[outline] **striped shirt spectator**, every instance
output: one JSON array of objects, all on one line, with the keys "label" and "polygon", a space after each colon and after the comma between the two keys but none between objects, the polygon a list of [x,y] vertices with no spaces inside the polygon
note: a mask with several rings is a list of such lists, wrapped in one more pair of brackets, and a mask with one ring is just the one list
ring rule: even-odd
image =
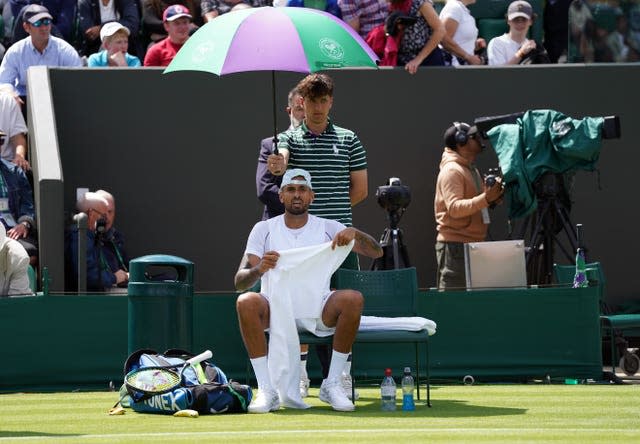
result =
[{"label": "striped shirt spectator", "polygon": [[282,133],[279,138],[278,147],[289,151],[289,159],[288,168],[301,168],[307,170],[313,178],[313,187],[316,196],[310,207],[310,213],[317,216],[338,221],[347,226],[352,226],[352,219],[351,202],[349,193],[351,172],[367,169],[366,153],[357,135],[352,131],[335,125],[329,122],[325,130],[319,135],[313,134],[304,122],[299,127]]},{"label": "striped shirt spectator", "polygon": [[372,29],[379,25],[383,24],[387,16],[388,10],[388,4],[387,0],[338,0],[338,4],[342,12],[342,19],[350,25],[359,33],[362,38],[365,38]]}]

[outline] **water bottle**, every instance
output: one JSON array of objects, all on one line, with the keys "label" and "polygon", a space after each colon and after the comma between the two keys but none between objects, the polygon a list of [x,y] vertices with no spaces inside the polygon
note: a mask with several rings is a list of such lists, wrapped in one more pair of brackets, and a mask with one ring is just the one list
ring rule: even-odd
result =
[{"label": "water bottle", "polygon": [[401,384],[402,388],[403,396],[402,410],[407,411],[415,411],[414,394],[414,380],[411,374],[411,371],[409,367],[404,367],[404,373]]},{"label": "water bottle", "polygon": [[396,410],[396,384],[391,374],[391,369],[387,368],[385,371],[385,375],[383,380],[381,384],[381,401],[382,399],[381,408],[384,411],[392,411]]}]

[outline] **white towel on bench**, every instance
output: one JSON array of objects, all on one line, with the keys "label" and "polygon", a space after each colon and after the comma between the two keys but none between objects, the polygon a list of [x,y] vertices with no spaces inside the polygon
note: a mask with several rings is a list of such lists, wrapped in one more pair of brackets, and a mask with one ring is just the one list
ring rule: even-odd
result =
[{"label": "white towel on bench", "polygon": [[362,316],[359,328],[359,331],[392,330],[396,330],[419,331],[425,329],[427,330],[430,336],[435,334],[436,330],[436,323],[429,319],[421,317],[395,317],[391,318],[387,317],[367,316]]}]

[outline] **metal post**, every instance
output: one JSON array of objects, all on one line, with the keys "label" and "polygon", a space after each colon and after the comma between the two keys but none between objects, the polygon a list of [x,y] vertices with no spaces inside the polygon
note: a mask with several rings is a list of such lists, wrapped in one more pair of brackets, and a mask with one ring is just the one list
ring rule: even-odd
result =
[{"label": "metal post", "polygon": [[78,233],[78,243],[77,241],[78,249],[78,264],[77,277],[78,275],[77,289],[78,293],[86,293],[87,287],[87,263],[86,259],[87,241],[87,234],[88,218],[87,214],[81,212],[73,216],[73,220],[77,223]]}]

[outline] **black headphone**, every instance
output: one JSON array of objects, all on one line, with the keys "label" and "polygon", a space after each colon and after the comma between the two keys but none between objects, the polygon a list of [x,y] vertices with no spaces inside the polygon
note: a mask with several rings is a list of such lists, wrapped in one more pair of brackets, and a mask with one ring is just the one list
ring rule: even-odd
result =
[{"label": "black headphone", "polygon": [[456,129],[456,132],[454,136],[455,141],[457,145],[465,145],[468,141],[469,137],[468,132],[470,128],[468,124],[457,122],[453,122]]}]

